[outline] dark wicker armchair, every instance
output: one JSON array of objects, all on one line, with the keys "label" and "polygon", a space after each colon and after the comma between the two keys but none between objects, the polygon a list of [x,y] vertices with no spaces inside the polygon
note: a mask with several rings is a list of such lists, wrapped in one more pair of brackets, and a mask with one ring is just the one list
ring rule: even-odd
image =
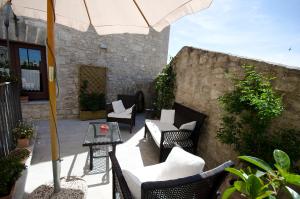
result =
[{"label": "dark wicker armchair", "polygon": [[118,95],[117,98],[118,100],[122,100],[124,107],[127,109],[133,106],[134,106],[131,114],[131,118],[123,118],[109,117],[108,114],[111,112],[113,112],[112,103],[106,104],[106,112],[107,114],[106,118],[107,122],[115,122],[122,123],[130,125],[130,133],[132,133],[132,129],[134,125],[135,127],[136,106],[136,98],[135,96],[127,95]]},{"label": "dark wicker armchair", "polygon": [[[141,199],[169,199],[216,199],[220,195],[218,190],[228,173],[224,169],[228,167],[231,167],[235,164],[231,161],[227,161],[221,165],[211,170],[196,175],[178,179],[174,180],[163,181],[149,182],[142,183],[141,188]],[[111,159],[112,163],[113,177],[113,198],[120,198],[129,199],[133,198],[126,181],[123,175],[118,161],[113,152],[110,152],[109,155]]]},{"label": "dark wicker armchair", "polygon": [[[160,150],[160,154],[159,161],[160,162],[164,161],[174,146],[176,144],[180,146],[186,150],[194,154],[197,152],[198,141],[201,129],[207,116],[204,114],[189,108],[178,103],[174,103],[173,109],[175,109],[175,117],[174,126],[178,128],[183,124],[193,121],[196,121],[196,125],[193,131],[185,130],[162,131],[161,134],[160,146],[158,146]],[[146,110],[146,115],[147,119],[152,119],[151,116],[153,116],[153,110]],[[147,137],[147,135],[151,135],[149,129],[145,123],[145,133],[144,137]],[[180,139],[181,137],[185,137],[185,139]]]}]

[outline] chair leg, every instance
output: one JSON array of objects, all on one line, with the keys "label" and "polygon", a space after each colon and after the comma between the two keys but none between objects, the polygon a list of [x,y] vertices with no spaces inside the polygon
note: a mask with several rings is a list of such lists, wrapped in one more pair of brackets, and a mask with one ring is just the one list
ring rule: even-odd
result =
[{"label": "chair leg", "polygon": [[163,154],[162,150],[160,150],[159,161],[159,163],[161,163],[163,158],[163,156],[162,158]]},{"label": "chair leg", "polygon": [[146,124],[145,123],[144,130],[144,138],[146,138],[147,131],[148,129]]}]

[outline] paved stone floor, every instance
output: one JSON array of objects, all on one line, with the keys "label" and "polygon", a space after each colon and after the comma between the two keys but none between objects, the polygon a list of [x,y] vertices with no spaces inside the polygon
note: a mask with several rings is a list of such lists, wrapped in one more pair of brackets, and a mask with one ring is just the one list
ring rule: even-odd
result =
[{"label": "paved stone floor", "polygon": [[[69,120],[59,120],[58,125],[62,160],[61,165],[61,177],[67,177],[74,176],[83,178],[87,182],[88,188],[87,198],[90,199],[95,198],[108,199],[112,198],[112,193],[111,164],[108,158],[98,158],[94,160],[94,169],[90,171],[89,168],[89,164],[88,147],[82,147],[83,140],[88,126],[89,121]],[[29,167],[25,187],[25,199],[27,194],[32,192],[36,188],[44,183],[52,182],[52,168],[50,148],[50,142],[49,125],[48,121],[40,121],[36,123],[38,130],[31,162],[31,166]],[[120,124],[121,136],[125,142],[122,147],[132,145],[142,158],[144,166],[157,163],[158,157],[158,151],[151,142],[143,139],[144,129],[144,115],[142,114],[137,115],[136,125],[133,130],[132,134],[129,133],[129,127],[125,125]],[[135,154],[127,154],[131,156]]]}]

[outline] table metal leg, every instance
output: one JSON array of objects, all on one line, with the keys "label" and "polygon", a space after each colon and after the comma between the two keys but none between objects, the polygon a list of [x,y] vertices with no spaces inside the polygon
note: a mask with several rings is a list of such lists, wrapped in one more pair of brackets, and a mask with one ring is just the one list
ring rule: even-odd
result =
[{"label": "table metal leg", "polygon": [[89,146],[90,152],[90,170],[94,169],[93,168],[93,150],[92,146]]}]

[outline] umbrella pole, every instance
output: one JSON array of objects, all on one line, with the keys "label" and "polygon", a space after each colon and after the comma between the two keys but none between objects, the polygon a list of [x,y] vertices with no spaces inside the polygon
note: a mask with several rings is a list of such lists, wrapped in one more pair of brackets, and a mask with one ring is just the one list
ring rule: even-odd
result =
[{"label": "umbrella pole", "polygon": [[49,100],[50,109],[49,114],[50,131],[51,141],[52,165],[53,170],[54,192],[56,193],[60,191],[60,168],[59,145],[57,131],[57,127],[56,104],[56,75],[55,70],[56,65],[55,58],[55,30],[54,32],[55,24],[55,12],[54,7],[53,0],[47,0],[47,52],[48,74]]}]

